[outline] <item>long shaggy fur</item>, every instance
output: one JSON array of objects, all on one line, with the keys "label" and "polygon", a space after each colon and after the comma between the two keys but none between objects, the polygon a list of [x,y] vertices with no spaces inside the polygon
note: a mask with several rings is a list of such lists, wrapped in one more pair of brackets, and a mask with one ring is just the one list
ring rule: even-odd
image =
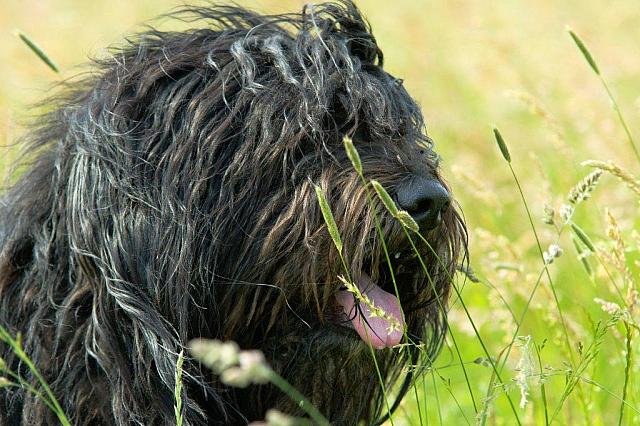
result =
[{"label": "long shaggy fur", "polygon": [[[377,214],[390,253],[404,253],[394,264],[410,342],[404,349],[386,349],[375,353],[388,391],[399,401],[410,382],[421,352],[432,359],[439,349],[446,329],[445,307],[452,276],[466,237],[463,223],[452,208],[445,213],[440,227],[425,235],[434,251],[419,243],[429,274],[423,272],[400,226],[379,203],[369,204],[365,191],[344,152],[342,136],[351,135],[361,155],[366,177],[378,179],[391,193],[414,175],[439,178],[437,162],[418,107],[398,80],[383,70],[383,55],[360,12],[348,1],[306,7],[300,14],[262,16],[238,7],[216,6],[185,8],[171,15],[199,28],[182,32],[145,31],[95,64],[91,72],[65,85],[27,135],[24,171],[0,199],[0,323],[14,333],[22,332],[24,347],[74,424],[173,425],[174,373],[178,354],[192,338],[206,337],[237,341],[241,347],[261,349],[273,367],[304,394],[335,424],[374,423],[383,419],[386,408],[369,347],[343,324],[334,296],[341,286],[336,277],[344,272],[321,215],[312,185],[319,184],[330,202],[343,239],[350,274],[356,279],[364,271],[390,292],[391,278],[374,220]],[[241,424],[262,418],[269,407],[302,416],[299,408],[274,387],[266,385],[240,390],[229,388],[193,360],[185,360],[184,424]],[[58,424],[44,402],[20,388],[0,390],[0,424]],[[0,353],[9,367],[38,386],[29,371],[0,343]]]}]

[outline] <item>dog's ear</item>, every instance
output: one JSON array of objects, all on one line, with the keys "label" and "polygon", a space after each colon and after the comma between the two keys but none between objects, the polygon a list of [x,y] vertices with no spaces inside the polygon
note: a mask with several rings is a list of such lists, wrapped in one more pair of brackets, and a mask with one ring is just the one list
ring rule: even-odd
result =
[{"label": "dog's ear", "polygon": [[381,67],[383,64],[383,54],[380,48],[379,48],[373,35],[368,34],[368,38],[360,37],[355,37],[348,42],[348,47],[353,56],[357,57],[365,64],[377,65]]},{"label": "dog's ear", "polygon": [[347,45],[351,54],[359,59],[365,64],[369,64],[382,66],[383,62],[383,54],[381,50],[378,46],[375,38],[372,33],[371,27],[358,8],[350,1],[345,2],[346,13],[336,16],[336,23],[338,24],[340,31],[344,33],[347,39],[349,40]]},{"label": "dog's ear", "polygon": [[383,54],[381,50],[378,46],[374,37],[369,34],[369,38],[355,37],[348,42],[348,47],[352,55],[359,58],[363,63],[382,67],[383,63]]},{"label": "dog's ear", "polygon": [[372,33],[370,25],[356,6],[351,0],[343,0],[338,2],[319,5],[317,9],[313,4],[308,4],[303,7],[302,14],[305,28],[312,27],[324,34],[331,33],[336,34],[345,40],[350,54],[354,57],[360,59],[363,65],[376,65],[381,67],[383,63],[383,55]]}]

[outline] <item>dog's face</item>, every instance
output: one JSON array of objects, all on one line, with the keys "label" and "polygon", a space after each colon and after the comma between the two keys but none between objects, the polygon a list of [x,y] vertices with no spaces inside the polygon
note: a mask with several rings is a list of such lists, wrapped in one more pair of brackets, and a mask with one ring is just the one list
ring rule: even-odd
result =
[{"label": "dog's face", "polygon": [[[252,303],[268,313],[265,335],[276,337],[266,339],[264,347],[271,363],[299,388],[314,398],[314,403],[331,418],[340,421],[355,417],[373,421],[384,406],[370,346],[376,349],[375,357],[388,389],[409,370],[418,370],[437,354],[446,330],[446,308],[451,282],[459,255],[464,248],[465,232],[463,223],[454,208],[451,194],[439,175],[438,160],[428,139],[390,135],[385,138],[368,134],[365,123],[351,134],[363,164],[365,178],[381,182],[399,207],[409,213],[420,226],[419,235],[403,228],[384,206],[371,187],[365,185],[348,158],[339,135],[323,148],[318,145],[307,165],[305,177],[289,188],[286,208],[274,215],[275,225],[263,240],[264,265],[271,269],[258,280],[275,285],[270,298],[257,299],[265,294],[253,295]],[[314,192],[314,182],[321,187],[330,205],[342,239],[344,263],[329,234]],[[347,289],[340,276],[350,278],[362,294],[399,324],[395,329],[390,320],[374,316],[370,308]],[[295,412],[293,405],[285,400],[284,405],[288,411]],[[398,89],[398,95],[410,100],[403,89]],[[403,348],[387,349],[401,343],[408,344]],[[280,259],[274,253],[283,253]]]},{"label": "dog's face", "polygon": [[[365,293],[372,288],[371,298],[395,311],[405,311],[394,315],[407,326],[414,341],[420,341],[423,333],[411,314],[426,307],[442,311],[464,234],[464,227],[453,206],[450,192],[441,178],[432,142],[426,135],[420,109],[399,80],[382,69],[382,55],[366,23],[352,5],[325,5],[307,11],[297,20],[289,22],[297,31],[285,33],[279,22],[265,22],[237,35],[214,41],[224,46],[209,46],[218,56],[210,54],[206,59],[216,76],[197,94],[205,102],[192,115],[203,120],[201,127],[216,135],[203,137],[209,149],[223,155],[213,167],[224,171],[208,177],[207,200],[213,213],[209,218],[214,251],[223,248],[225,256],[216,253],[216,272],[234,288],[225,294],[233,308],[224,334],[233,339],[248,329],[265,337],[273,327],[292,330],[298,325],[314,330],[340,324],[357,330],[363,341],[379,349],[400,343],[397,336],[369,336],[357,321],[356,309],[346,299],[339,276],[349,276]],[[362,160],[365,180],[376,179],[387,189],[400,209],[407,211],[420,226],[420,235],[409,235],[387,211],[370,187],[365,186],[348,158],[342,141],[345,136],[351,137]],[[329,202],[344,243],[344,264],[331,240],[322,216],[313,186],[319,185]],[[252,327],[254,318],[259,318],[260,328]],[[219,235],[228,237],[217,242]]]}]

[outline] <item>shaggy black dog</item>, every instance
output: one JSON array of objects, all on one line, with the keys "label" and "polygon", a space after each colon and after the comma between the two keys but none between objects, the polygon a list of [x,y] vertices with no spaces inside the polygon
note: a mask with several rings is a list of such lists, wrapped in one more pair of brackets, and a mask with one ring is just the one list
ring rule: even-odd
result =
[{"label": "shaggy black dog", "polygon": [[[383,71],[383,57],[366,21],[348,0],[306,7],[300,14],[264,16],[237,7],[219,6],[185,8],[171,15],[199,28],[182,32],[145,31],[95,64],[92,72],[65,85],[26,137],[27,152],[19,179],[0,199],[0,323],[13,334],[21,332],[23,345],[73,424],[161,425],[174,423],[174,374],[178,353],[195,337],[235,340],[243,348],[260,349],[274,368],[313,402],[335,425],[374,424],[389,415],[373,359],[374,355],[395,409],[419,369],[438,353],[446,328],[446,302],[458,257],[464,252],[466,233],[438,171],[438,159],[426,134],[420,110],[398,79]],[[260,418],[272,407],[298,416],[304,413],[274,386],[262,385],[240,390],[227,387],[197,362],[186,359],[183,399],[185,424],[243,424]],[[423,238],[406,232],[375,197],[372,204],[341,143],[350,135],[361,156],[366,178],[377,179],[420,225]],[[56,424],[57,420],[40,398],[21,388],[5,388],[0,395],[0,424]],[[337,277],[347,273],[376,306],[383,308],[405,331],[392,330],[344,289]],[[313,189],[318,184],[331,205],[343,240],[346,271],[328,233]],[[1,343],[0,354],[8,367],[40,389],[28,369]],[[410,234],[422,256],[412,255]],[[384,240],[376,233],[377,218]]]}]

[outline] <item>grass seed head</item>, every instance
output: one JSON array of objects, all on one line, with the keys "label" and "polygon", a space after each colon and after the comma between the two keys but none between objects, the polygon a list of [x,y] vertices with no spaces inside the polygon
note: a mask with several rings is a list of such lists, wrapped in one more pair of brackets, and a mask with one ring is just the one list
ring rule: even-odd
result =
[{"label": "grass seed head", "polygon": [[573,187],[569,192],[568,197],[568,202],[575,205],[589,198],[591,194],[598,182],[602,174],[602,170],[598,169],[590,173]]},{"label": "grass seed head", "polygon": [[396,216],[396,217],[400,222],[403,226],[415,232],[419,232],[419,226],[415,220],[413,218],[407,211],[401,210],[400,210]]},{"label": "grass seed head", "polygon": [[16,31],[16,36],[20,38],[27,46],[30,50],[34,53],[52,70],[57,73],[59,73],[59,68],[55,62],[46,54],[42,48],[41,48],[32,40],[25,34],[20,31]]},{"label": "grass seed head", "polygon": [[389,194],[383,186],[376,180],[372,179],[370,182],[375,191],[377,195],[380,199],[389,212],[395,217],[397,217],[399,210],[395,203]]},{"label": "grass seed head", "polygon": [[317,198],[320,205],[321,210],[323,217],[328,229],[330,235],[339,253],[342,253],[343,245],[335,220],[328,203],[321,188],[317,185],[314,185]]},{"label": "grass seed head", "polygon": [[632,174],[622,168],[611,161],[606,162],[597,160],[588,160],[581,163],[582,167],[583,166],[593,167],[601,170],[606,171],[621,180],[635,193],[640,196],[640,181],[635,178]]},{"label": "grass seed head", "polygon": [[232,341],[226,342],[222,342],[218,340],[198,339],[191,341],[190,349],[194,357],[202,362],[206,366],[218,374],[239,362],[239,356],[240,350],[237,344]]},{"label": "grass seed head", "polygon": [[511,157],[507,146],[501,134],[497,128],[493,128],[493,132],[497,143],[502,154],[505,160],[510,163],[511,161]]},{"label": "grass seed head", "polygon": [[590,66],[594,72],[598,75],[600,75],[600,71],[595,61],[590,52],[579,36],[575,33],[572,29],[568,28],[568,32],[576,45],[579,49]]},{"label": "grass seed head", "polygon": [[355,147],[354,147],[352,139],[348,136],[344,136],[343,141],[347,155],[358,174],[362,176],[363,174],[363,169],[360,157]]},{"label": "grass seed head", "polygon": [[265,421],[267,426],[295,426],[308,425],[312,424],[301,419],[295,418],[274,409],[267,410],[265,417]]},{"label": "grass seed head", "polygon": [[545,224],[549,225],[553,225],[555,224],[555,220],[556,214],[555,209],[550,205],[546,203],[545,202],[544,207],[542,220]]},{"label": "grass seed head", "polygon": [[559,211],[559,215],[563,220],[565,224],[569,222],[571,219],[574,213],[575,209],[573,205],[568,204],[564,204],[560,207]]},{"label": "grass seed head", "polygon": [[601,306],[602,310],[610,315],[613,315],[618,313],[622,311],[622,310],[618,304],[614,302],[605,301],[605,300],[598,298],[594,298],[593,301]]}]

